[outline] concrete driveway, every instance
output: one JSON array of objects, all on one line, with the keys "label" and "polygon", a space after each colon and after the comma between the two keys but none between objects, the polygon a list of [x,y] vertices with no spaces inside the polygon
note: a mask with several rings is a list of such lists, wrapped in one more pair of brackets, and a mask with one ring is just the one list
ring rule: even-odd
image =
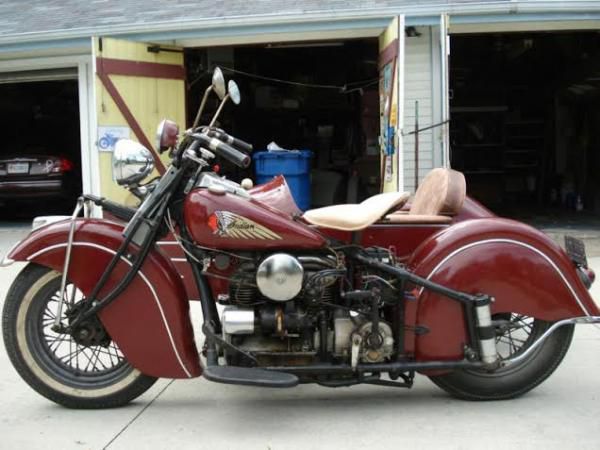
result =
[{"label": "concrete driveway", "polygon": [[[0,354],[0,448],[13,449],[145,449],[270,449],[365,448],[374,449],[391,448],[498,449],[513,448],[600,449],[600,329],[579,326],[569,354],[554,375],[540,387],[522,398],[510,401],[478,403],[455,400],[447,396],[424,377],[419,377],[411,390],[367,386],[333,389],[306,385],[287,390],[273,390],[222,385],[211,383],[201,378],[188,381],[161,380],[148,392],[131,405],[120,409],[97,411],[74,411],[57,406],[35,393],[15,374],[2,345]],[[26,232],[21,226],[0,229],[0,255]],[[4,298],[9,285],[20,268],[15,265],[0,271],[0,300]],[[600,258],[593,258],[592,265],[600,274]],[[596,284],[594,295],[600,297],[600,283]]]}]

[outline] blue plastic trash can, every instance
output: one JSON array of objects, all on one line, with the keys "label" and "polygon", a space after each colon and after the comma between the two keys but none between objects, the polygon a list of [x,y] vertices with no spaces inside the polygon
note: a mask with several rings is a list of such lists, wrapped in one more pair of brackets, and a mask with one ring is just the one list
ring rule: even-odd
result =
[{"label": "blue plastic trash can", "polygon": [[284,176],[291,190],[294,199],[298,207],[304,211],[310,208],[311,200],[310,175],[311,159],[313,155],[310,150],[296,150],[292,151],[263,151],[255,153],[253,157],[255,166],[256,180],[257,185],[267,182],[275,176],[280,175]]}]

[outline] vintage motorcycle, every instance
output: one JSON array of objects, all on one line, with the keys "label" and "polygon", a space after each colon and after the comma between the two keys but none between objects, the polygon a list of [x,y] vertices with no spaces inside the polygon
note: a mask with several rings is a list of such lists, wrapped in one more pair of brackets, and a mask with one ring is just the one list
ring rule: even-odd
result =
[{"label": "vintage motorcycle", "polygon": [[[145,185],[139,184],[152,171],[152,154],[135,141],[119,140],[113,155],[114,178],[144,200],[136,210],[90,195],[81,196],[71,217],[38,227],[7,254],[2,263],[27,262],[8,292],[3,313],[4,340],[10,359],[22,378],[44,397],[72,408],[99,408],[120,406],[143,394],[159,377],[178,378],[204,377],[215,382],[268,387],[292,387],[304,382],[334,387],[368,384],[409,388],[419,372],[456,397],[475,400],[505,399],[519,396],[540,384],[555,370],[569,349],[575,324],[600,323],[600,309],[587,292],[594,279],[581,241],[566,238],[566,251],[537,230],[516,221],[499,218],[466,196],[464,176],[450,169],[435,169],[425,178],[409,204],[409,195],[401,192],[378,194],[357,205],[336,205],[300,213],[282,179],[250,189],[214,174],[210,168],[217,156],[241,167],[249,167],[251,146],[213,126],[227,98],[239,104],[240,92],[231,80],[227,90],[221,72],[215,71],[212,84],[206,91],[194,126],[180,135],[176,125],[166,120],[159,125],[157,150],[170,152],[171,164],[163,176]],[[203,317],[203,363],[196,347],[189,312],[190,299],[200,300]],[[222,101],[210,125],[197,126],[209,91],[215,91]],[[92,203],[104,207],[105,219],[87,217]],[[174,260],[193,275],[183,278]],[[181,251],[177,259],[167,249]]]}]

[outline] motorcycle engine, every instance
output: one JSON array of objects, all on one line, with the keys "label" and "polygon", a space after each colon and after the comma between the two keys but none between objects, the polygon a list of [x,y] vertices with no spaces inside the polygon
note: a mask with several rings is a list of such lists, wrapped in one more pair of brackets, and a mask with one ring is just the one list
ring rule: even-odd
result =
[{"label": "motorcycle engine", "polygon": [[[248,262],[240,265],[230,279],[228,296],[221,297],[220,302],[226,305],[222,315],[223,335],[224,339],[244,351],[252,354],[258,360],[260,365],[298,365],[311,364],[324,351],[349,363],[353,354],[360,362],[380,362],[392,355],[394,344],[391,326],[379,320],[378,333],[372,333],[372,323],[362,314],[352,318],[348,310],[326,307],[322,303],[330,305],[340,303],[339,293],[340,287],[339,278],[332,274],[339,264],[333,256],[291,255],[284,253],[274,253],[256,264]],[[241,365],[245,363],[239,353],[223,348],[228,364]],[[325,336],[326,348],[321,347],[321,336]]]}]

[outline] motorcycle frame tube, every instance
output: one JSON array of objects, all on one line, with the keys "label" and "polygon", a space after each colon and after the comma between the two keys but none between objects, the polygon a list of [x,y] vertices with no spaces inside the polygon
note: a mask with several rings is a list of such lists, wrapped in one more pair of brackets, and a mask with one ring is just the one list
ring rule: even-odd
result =
[{"label": "motorcycle frame tube", "polygon": [[[179,274],[167,257],[158,248],[152,248],[127,287],[117,296],[115,301],[98,312],[99,318],[130,363],[141,372],[151,376],[174,378],[189,378],[199,376],[202,372],[189,315],[189,302]],[[77,219],[72,251],[72,261],[68,279],[78,287],[86,296],[91,293],[111,259],[117,256],[117,251],[123,242],[123,225],[99,219]],[[60,272],[63,268],[70,221],[63,221],[50,224],[34,231],[11,251],[10,257],[16,261],[32,262]],[[104,288],[100,292],[101,296],[113,290],[130,271],[134,263],[123,254],[108,277]]]},{"label": "motorcycle frame tube", "polygon": [[[430,237],[417,248],[408,264],[411,272],[427,280],[465,292],[482,292],[496,299],[491,306],[492,314],[511,312],[550,322],[554,322],[575,317],[600,315],[600,311],[576,273],[576,267],[562,248],[542,233],[524,224],[511,220],[496,218],[482,218],[459,223]],[[463,357],[465,343],[470,341],[469,324],[461,307],[438,293],[422,288],[415,288],[418,309],[414,323],[428,328],[429,332],[415,337],[415,359],[419,361],[442,360],[454,360]]]}]

